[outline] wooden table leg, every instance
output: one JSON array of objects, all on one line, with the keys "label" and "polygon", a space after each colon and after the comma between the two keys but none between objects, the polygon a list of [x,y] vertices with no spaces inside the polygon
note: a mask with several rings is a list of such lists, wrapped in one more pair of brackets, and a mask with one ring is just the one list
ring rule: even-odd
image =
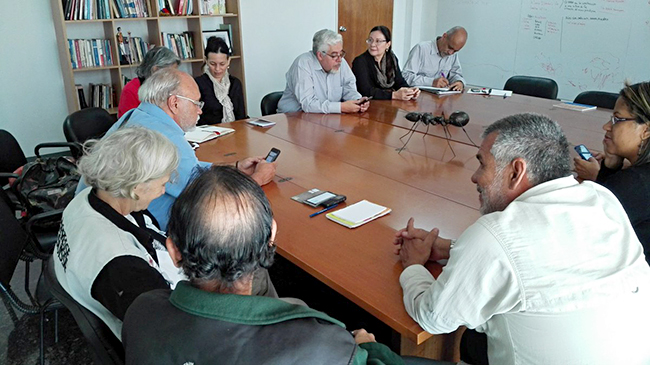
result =
[{"label": "wooden table leg", "polygon": [[433,336],[423,343],[417,346],[415,342],[401,335],[400,353],[401,355],[410,356],[414,356],[440,360],[452,361],[456,362],[460,360],[460,353],[459,348],[462,335],[465,330],[465,327],[461,327],[453,333]]}]

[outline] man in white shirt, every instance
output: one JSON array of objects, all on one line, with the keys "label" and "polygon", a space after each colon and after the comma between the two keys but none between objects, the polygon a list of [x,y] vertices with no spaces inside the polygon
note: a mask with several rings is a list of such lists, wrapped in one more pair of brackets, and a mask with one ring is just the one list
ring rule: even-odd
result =
[{"label": "man in white shirt", "polygon": [[465,82],[457,53],[463,48],[467,40],[467,31],[459,25],[452,28],[434,41],[428,41],[419,43],[413,47],[409,54],[408,59],[402,71],[403,77],[410,86],[430,86],[455,90],[463,90]]},{"label": "man in white shirt", "polygon": [[365,112],[371,104],[366,98],[362,98],[356,87],[356,79],[349,66],[343,59],[345,54],[341,35],[331,30],[323,29],[315,33],[311,51],[302,54],[296,58],[286,75],[287,85],[278,104],[278,113],[301,111],[312,113],[348,113]]},{"label": "man in white shirt", "polygon": [[[404,269],[400,277],[406,311],[429,333],[450,333],[462,325],[486,333],[488,341],[488,356],[490,364],[650,364],[650,348],[643,333],[650,323],[650,268],[645,261],[642,247],[621,204],[609,190],[591,182],[578,183],[572,176],[567,141],[558,124],[543,116],[532,114],[520,114],[504,118],[486,128],[482,144],[477,155],[480,165],[472,178],[478,189],[482,216],[456,240],[442,239],[435,228],[429,232],[414,228],[413,219],[409,220],[407,227],[397,233],[395,241]],[[449,259],[437,280],[422,266],[427,260]]]}]

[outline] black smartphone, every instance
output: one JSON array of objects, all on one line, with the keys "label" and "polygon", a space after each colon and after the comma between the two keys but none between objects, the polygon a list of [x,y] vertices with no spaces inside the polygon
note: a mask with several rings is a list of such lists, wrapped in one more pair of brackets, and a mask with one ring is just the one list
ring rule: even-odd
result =
[{"label": "black smartphone", "polygon": [[365,103],[373,98],[372,96],[369,97],[363,96],[359,101],[357,104],[358,105],[364,104]]},{"label": "black smartphone", "polygon": [[265,159],[265,161],[270,163],[275,161],[279,155],[281,151],[279,149],[273,148],[269,151],[269,152]]},{"label": "black smartphone", "polygon": [[589,160],[592,156],[593,157],[589,150],[587,149],[585,145],[581,144],[574,147],[574,148],[579,155],[585,160]]}]

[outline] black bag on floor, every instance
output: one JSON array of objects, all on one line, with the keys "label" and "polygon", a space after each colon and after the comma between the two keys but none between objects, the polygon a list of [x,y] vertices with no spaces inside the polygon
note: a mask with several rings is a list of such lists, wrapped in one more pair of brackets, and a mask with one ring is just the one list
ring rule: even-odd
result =
[{"label": "black bag on floor", "polygon": [[80,177],[74,163],[64,157],[54,157],[52,158],[37,158],[36,160],[25,165],[21,174],[13,185],[25,209],[28,216],[59,209],[64,209],[74,197],[75,193]]}]

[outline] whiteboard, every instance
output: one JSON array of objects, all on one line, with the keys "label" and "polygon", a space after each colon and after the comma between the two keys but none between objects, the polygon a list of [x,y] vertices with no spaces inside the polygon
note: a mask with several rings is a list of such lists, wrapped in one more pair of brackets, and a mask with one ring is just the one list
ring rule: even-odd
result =
[{"label": "whiteboard", "polygon": [[437,28],[440,35],[456,24],[465,27],[469,34],[467,43],[459,54],[464,76],[468,84],[497,88],[503,88],[506,80],[513,75],[526,75],[552,78],[559,84],[558,98],[571,100],[582,91],[595,90],[618,92],[627,78],[632,83],[650,80],[650,0],[439,0],[438,7]]}]

